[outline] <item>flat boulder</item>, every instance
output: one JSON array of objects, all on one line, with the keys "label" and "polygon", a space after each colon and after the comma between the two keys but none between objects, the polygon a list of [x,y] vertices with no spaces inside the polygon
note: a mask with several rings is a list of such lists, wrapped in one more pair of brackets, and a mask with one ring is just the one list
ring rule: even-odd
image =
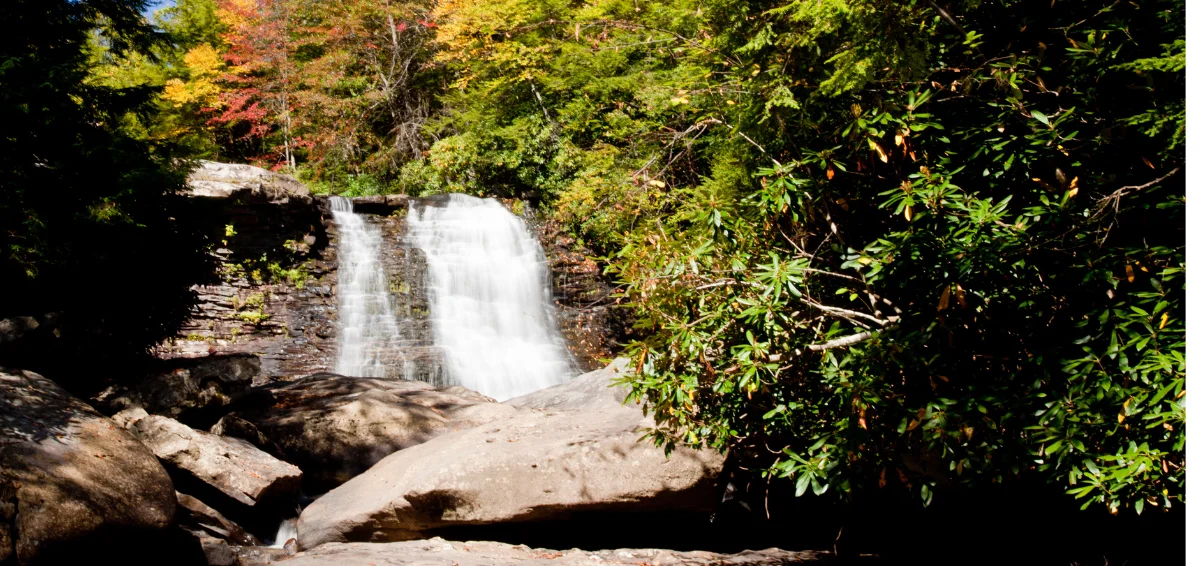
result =
[{"label": "flat boulder", "polygon": [[364,566],[414,564],[425,566],[494,566],[543,564],[547,566],[660,565],[692,566],[711,565],[752,565],[761,566],[832,563],[834,557],[825,552],[801,551],[787,551],[776,548],[744,551],[736,554],[724,554],[702,551],[682,551],[655,549],[572,550],[552,550],[488,541],[460,542],[434,538],[425,540],[385,543],[328,543],[300,553],[286,562],[290,566],[312,566],[334,564],[342,566]]},{"label": "flat boulder", "polygon": [[285,204],[292,200],[303,202],[311,202],[311,195],[305,186],[295,178],[250,165],[223,163],[201,160],[187,179],[188,195],[192,197],[262,201],[274,204]]},{"label": "flat boulder", "polygon": [[295,466],[279,460],[241,439],[218,436],[207,432],[195,430],[170,418],[159,415],[149,415],[129,422],[128,429],[159,458],[180,474],[215,489],[229,498],[247,507],[266,506],[293,500],[299,494],[302,472]]},{"label": "flat boulder", "polygon": [[176,502],[172,481],[163,467],[150,451],[125,430],[49,380],[33,372],[0,368],[0,563],[43,564],[64,563],[103,563],[111,560],[139,564],[138,551],[172,537]]},{"label": "flat boulder", "polygon": [[316,492],[330,489],[361,473],[389,454],[425,442],[442,434],[511,416],[520,411],[474,392],[456,387],[440,388],[418,381],[344,377],[324,372],[292,382],[267,385],[251,395],[267,399],[255,407],[239,410],[223,419],[219,429],[224,433],[245,438],[275,452],[281,458],[298,465],[305,473],[307,486]]},{"label": "flat boulder", "polygon": [[676,449],[668,459],[662,449],[640,439],[653,422],[636,407],[622,405],[623,391],[609,386],[625,365],[623,361],[557,386],[506,403],[519,411],[511,417],[442,436],[393,454],[362,474],[319,498],[302,512],[298,525],[300,547],[305,550],[329,542],[406,540],[424,538],[442,528],[560,520],[581,512],[705,512],[716,504],[716,479],[726,459],[716,451]]}]

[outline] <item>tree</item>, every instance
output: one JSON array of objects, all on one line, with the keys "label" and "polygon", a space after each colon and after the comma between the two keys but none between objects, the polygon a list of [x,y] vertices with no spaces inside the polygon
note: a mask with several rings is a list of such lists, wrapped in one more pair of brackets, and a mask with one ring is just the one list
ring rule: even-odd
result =
[{"label": "tree", "polygon": [[1183,177],[1182,2],[1032,5],[1025,2],[962,3],[954,14],[936,3],[814,2],[612,2],[591,4],[460,1],[441,5],[439,38],[454,88],[442,98],[447,112],[427,161],[408,166],[420,190],[492,191],[540,199],[590,244],[610,252],[609,268],[623,283],[619,300],[637,314],[642,339],[630,346],[636,370],[627,382],[660,423],[652,438],[665,446],[707,445],[733,452],[742,467],[794,481],[797,495],[902,488],[929,504],[935,490],[1025,478],[1052,483],[1087,505],[1140,512],[1181,502],[1184,478]]},{"label": "tree", "polygon": [[182,187],[186,168],[175,164],[172,145],[146,140],[137,130],[137,121],[148,117],[155,92],[153,86],[116,84],[89,73],[97,45],[116,58],[136,53],[151,58],[159,37],[141,17],[144,1],[17,1],[0,6],[0,17],[12,27],[0,42],[0,126],[3,130],[0,164],[0,275],[7,291],[0,305],[0,316],[61,313],[62,323],[56,354],[25,352],[34,369],[77,362],[103,368],[103,361],[136,354],[172,334],[195,298],[190,286],[204,277],[209,267],[201,237],[176,218],[174,192]]}]

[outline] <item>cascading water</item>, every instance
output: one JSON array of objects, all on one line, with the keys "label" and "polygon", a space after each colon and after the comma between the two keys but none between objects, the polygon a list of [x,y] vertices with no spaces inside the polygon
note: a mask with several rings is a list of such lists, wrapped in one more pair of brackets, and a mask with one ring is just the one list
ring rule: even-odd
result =
[{"label": "cascading water", "polygon": [[330,196],[331,209],[340,234],[338,284],[338,294],[340,298],[339,314],[341,331],[338,356],[335,372],[344,375],[360,377],[387,377],[390,369],[385,357],[400,338],[388,286],[388,280],[380,261],[381,232],[353,211],[353,204],[349,199]]},{"label": "cascading water", "polygon": [[576,371],[556,323],[545,258],[538,241],[529,234],[523,221],[493,199],[482,199],[453,193],[410,206],[408,220],[410,245],[424,252],[427,269],[426,282],[434,342],[442,351],[445,374],[450,382],[504,400],[561,383]]},{"label": "cascading water", "polygon": [[284,548],[290,540],[298,538],[297,523],[297,518],[290,518],[282,521],[277,530],[274,540],[271,542],[270,547],[275,548]]}]

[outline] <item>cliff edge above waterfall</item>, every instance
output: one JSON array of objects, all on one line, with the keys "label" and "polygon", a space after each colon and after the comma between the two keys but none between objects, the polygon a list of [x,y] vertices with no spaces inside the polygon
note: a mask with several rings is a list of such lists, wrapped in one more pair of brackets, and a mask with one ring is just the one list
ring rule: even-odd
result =
[{"label": "cliff edge above waterfall", "polygon": [[190,196],[200,197],[221,198],[248,196],[262,198],[274,204],[284,204],[294,199],[306,203],[312,202],[312,196],[304,184],[292,177],[280,174],[253,165],[223,163],[201,160],[198,167],[192,171],[187,180]]}]

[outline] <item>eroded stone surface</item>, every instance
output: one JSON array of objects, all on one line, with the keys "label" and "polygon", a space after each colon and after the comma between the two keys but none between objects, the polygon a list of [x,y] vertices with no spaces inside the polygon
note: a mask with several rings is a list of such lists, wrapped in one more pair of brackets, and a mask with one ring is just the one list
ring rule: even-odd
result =
[{"label": "eroded stone surface", "polygon": [[461,387],[437,388],[425,382],[347,377],[327,373],[314,375],[300,380],[263,387],[259,392],[270,396],[270,402],[259,408],[240,411],[227,417],[226,434],[253,436],[247,439],[260,444],[267,438],[280,457],[299,466],[305,471],[308,484],[316,489],[327,489],[349,480],[393,452],[425,442],[441,434],[470,427],[513,415],[518,410]]},{"label": "eroded stone surface", "polygon": [[216,489],[240,503],[252,507],[260,503],[290,499],[299,493],[302,471],[295,466],[279,460],[241,439],[224,437],[192,429],[170,418],[158,415],[150,415],[133,421],[128,429],[158,457],[175,468]]},{"label": "eroded stone surface", "polygon": [[34,372],[0,368],[0,562],[13,557],[20,563],[59,563],[82,554],[98,560],[123,556],[122,545],[142,545],[147,537],[162,537],[170,531],[176,507],[172,480],[151,452],[126,431],[50,381]]},{"label": "eroded stone surface", "polygon": [[577,550],[551,550],[494,542],[459,542],[433,538],[425,540],[387,543],[328,543],[300,553],[286,562],[290,566],[338,565],[343,566],[375,566],[419,564],[423,566],[490,566],[544,564],[548,566],[654,565],[667,566],[734,565],[759,565],[816,564],[833,562],[828,553],[806,551],[798,552],[776,549],[750,550],[735,554],[724,554],[702,551],[681,551],[654,549],[622,549],[591,551]]},{"label": "eroded stone surface", "polygon": [[554,520],[579,512],[705,511],[716,503],[715,482],[725,458],[716,452],[677,449],[668,460],[661,449],[639,440],[651,422],[638,408],[620,404],[621,390],[607,388],[625,361],[508,403],[521,411],[511,417],[439,437],[391,455],[361,475],[320,497],[302,512],[298,526],[301,548],[313,548],[326,542],[407,540],[426,537],[430,531],[451,527]]},{"label": "eroded stone surface", "polygon": [[114,412],[136,407],[144,408],[147,412],[179,418],[206,412],[219,411],[245,393],[261,373],[260,360],[256,355],[237,354],[193,359],[166,360],[145,376],[131,383],[111,386],[93,398],[100,407]]},{"label": "eroded stone surface", "polygon": [[262,199],[275,204],[283,204],[292,199],[303,201],[311,201],[311,197],[306,187],[294,178],[251,165],[222,163],[202,160],[199,165],[188,177],[189,195],[195,197],[224,198]]}]

